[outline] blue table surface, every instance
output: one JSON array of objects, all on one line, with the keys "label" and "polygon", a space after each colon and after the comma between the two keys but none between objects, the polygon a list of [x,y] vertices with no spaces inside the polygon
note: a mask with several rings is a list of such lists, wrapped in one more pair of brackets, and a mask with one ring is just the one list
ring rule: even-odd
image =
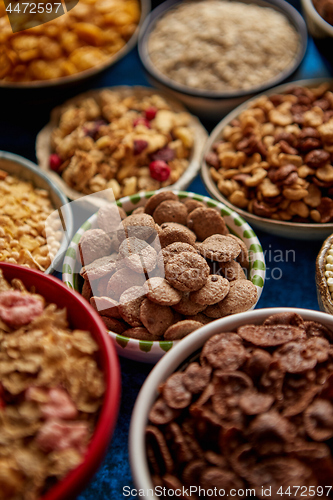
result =
[{"label": "blue table surface", "polygon": [[[48,121],[50,110],[56,105],[78,93],[89,89],[113,85],[148,85],[137,51],[133,49],[123,60],[93,81],[65,90],[50,90],[46,93],[41,92],[37,93],[23,92],[19,94],[2,91],[2,106],[0,112],[0,150],[14,152],[36,162],[34,147],[37,133]],[[315,281],[315,260],[322,243],[317,241],[308,241],[304,242],[281,238],[260,231],[256,231],[265,252],[267,271],[266,283],[258,307],[263,308],[279,306],[290,306],[318,310]],[[129,463],[128,450],[128,434],[132,410],[138,393],[152,367],[148,365],[139,363],[121,358],[122,394],[118,422],[106,456],[98,471],[86,489],[79,495],[78,500],[98,500],[123,498],[123,486],[133,486]],[[293,75],[292,80],[319,77],[327,77],[332,75],[332,67],[319,53],[313,41],[309,39],[306,55],[298,71]],[[200,178],[198,176],[187,189],[196,193],[208,195]],[[208,123],[204,124],[210,131],[216,123]]]}]

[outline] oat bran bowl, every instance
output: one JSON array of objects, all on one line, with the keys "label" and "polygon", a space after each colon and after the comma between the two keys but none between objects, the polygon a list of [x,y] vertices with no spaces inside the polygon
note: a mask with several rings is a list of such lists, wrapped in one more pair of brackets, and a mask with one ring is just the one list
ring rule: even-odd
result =
[{"label": "oat bran bowl", "polygon": [[155,190],[172,185],[177,189],[185,189],[199,170],[202,150],[208,134],[197,118],[189,114],[182,105],[158,91],[142,87],[127,87],[123,86],[91,91],[74,98],[52,112],[51,121],[37,136],[36,153],[40,167],[49,173],[70,199],[77,199],[85,195],[99,192],[106,189],[112,189],[115,199],[142,191]]},{"label": "oat bran bowl", "polygon": [[[223,315],[231,314],[254,307],[261,293],[265,277],[265,265],[263,252],[257,237],[246,223],[223,205],[203,196],[180,191],[160,192],[145,193],[119,200],[118,206],[123,209],[118,216],[122,223],[115,232],[122,242],[110,241],[106,233],[111,217],[102,217],[104,209],[87,220],[72,240],[65,257],[63,271],[63,281],[69,286],[81,292],[101,314],[111,336],[115,339],[119,355],[149,363],[154,363],[179,340],[203,324]],[[224,234],[216,234],[218,241],[215,250],[219,255],[206,252],[202,247],[213,239],[202,233],[196,244],[197,228],[192,226],[193,231],[178,222],[170,222],[149,226],[154,219],[148,214],[143,212],[145,208],[153,210],[154,217],[169,215],[175,205],[177,218],[185,216],[195,222],[194,211],[187,216],[188,210],[196,207],[196,218],[208,215],[214,219],[213,233],[218,233],[217,221],[219,221]],[[138,227],[133,220],[139,216],[148,220],[148,226],[141,222]],[[234,259],[237,255],[245,257],[241,264]],[[211,304],[223,303],[223,311]],[[153,230],[159,230],[158,225],[162,232],[153,236]],[[82,267],[82,257],[86,256],[86,265]],[[213,230],[207,223],[204,231]],[[148,235],[149,244],[141,239]],[[229,236],[225,236],[225,230],[229,230]],[[194,281],[196,291],[192,288]]]},{"label": "oat bran bowl", "polygon": [[131,468],[136,488],[149,492],[146,496],[152,500],[158,497],[170,498],[179,487],[192,488],[192,495],[197,496],[200,486],[208,492],[205,497],[213,496],[215,487],[219,497],[236,494],[238,499],[250,495],[256,498],[265,498],[261,488],[271,488],[270,495],[274,500],[280,498],[282,492],[289,491],[293,498],[301,498],[300,491],[313,491],[318,498],[325,491],[326,497],[332,497],[332,465],[331,423],[332,406],[331,383],[333,318],[320,312],[293,308],[270,308],[248,312],[219,320],[202,328],[183,341],[161,360],[148,377],[140,392],[133,411],[129,439]]},{"label": "oat bran bowl", "polygon": [[104,455],[115,424],[118,409],[120,384],[118,360],[114,347],[107,337],[99,317],[81,298],[66,287],[56,278],[44,275],[40,272],[6,263],[0,263],[0,276],[1,382],[0,386],[1,492],[6,499],[47,500],[70,500],[78,494],[96,470]]}]

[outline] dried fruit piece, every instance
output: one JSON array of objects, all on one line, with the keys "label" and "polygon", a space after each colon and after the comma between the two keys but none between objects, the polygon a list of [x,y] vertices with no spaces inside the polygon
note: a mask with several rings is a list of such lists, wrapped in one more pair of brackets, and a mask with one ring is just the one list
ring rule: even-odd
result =
[{"label": "dried fruit piece", "polygon": [[44,307],[43,301],[39,298],[33,296],[29,294],[25,294],[19,291],[13,291],[0,292],[0,318],[8,325],[12,328],[16,328],[28,324],[35,318],[42,314]]}]

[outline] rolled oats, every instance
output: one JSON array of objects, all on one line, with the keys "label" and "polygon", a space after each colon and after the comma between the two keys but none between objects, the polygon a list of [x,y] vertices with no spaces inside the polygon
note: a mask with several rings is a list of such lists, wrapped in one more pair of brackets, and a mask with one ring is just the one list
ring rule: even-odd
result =
[{"label": "rolled oats", "polygon": [[[156,69],[169,78],[185,86],[203,90],[222,91],[231,91],[256,87],[271,79],[287,68],[291,66],[300,46],[299,35],[283,14],[270,8],[238,2],[229,2],[221,0],[206,0],[197,2],[186,2],[168,11],[158,20],[148,39],[148,48],[149,56]],[[285,114],[274,111],[277,124],[289,125],[291,118],[287,119]]]}]

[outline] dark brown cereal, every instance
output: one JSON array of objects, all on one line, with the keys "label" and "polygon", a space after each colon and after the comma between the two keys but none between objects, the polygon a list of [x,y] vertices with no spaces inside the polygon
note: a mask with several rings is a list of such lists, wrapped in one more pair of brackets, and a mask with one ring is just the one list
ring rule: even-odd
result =
[{"label": "dark brown cereal", "polygon": [[304,414],[304,420],[305,428],[307,433],[313,440],[318,441],[325,441],[333,437],[333,408],[332,404],[327,400],[317,398],[305,411]]},{"label": "dark brown cereal", "polygon": [[107,296],[116,300],[118,300],[122,293],[133,286],[143,286],[146,280],[145,273],[144,275],[143,270],[140,274],[128,268],[123,268],[118,271],[112,275],[108,282],[107,287]]},{"label": "dark brown cereal", "polygon": [[140,307],[140,319],[143,324],[151,334],[158,338],[162,336],[168,328],[173,322],[174,316],[172,311],[170,307],[157,304],[153,302],[146,298],[143,301]]},{"label": "dark brown cereal", "polygon": [[137,327],[142,326],[140,318],[140,308],[141,304],[145,297],[145,291],[143,287],[137,286],[133,286],[122,293],[119,300],[119,304],[118,309],[121,316],[123,320],[133,327]]},{"label": "dark brown cereal", "polygon": [[186,320],[187,319],[190,320],[197,321],[203,324],[208,324],[212,319],[208,317],[203,313],[196,313],[198,314],[187,316]]},{"label": "dark brown cereal", "polygon": [[306,338],[305,331],[301,328],[283,324],[279,324],[275,325],[263,326],[249,325],[238,327],[237,333],[244,339],[256,345],[265,347],[281,345],[294,340],[300,340]]},{"label": "dark brown cereal", "polygon": [[201,202],[197,200],[190,198],[188,198],[183,202],[187,209],[189,215],[189,213],[190,213],[197,208],[203,208],[205,207],[204,203]]},{"label": "dark brown cereal", "polygon": [[107,233],[108,235],[112,235],[117,229],[121,221],[126,218],[126,212],[120,207],[115,204],[107,204],[99,209],[97,213],[97,221],[98,227]]},{"label": "dark brown cereal", "polygon": [[141,326],[131,328],[127,329],[123,332],[123,336],[135,339],[148,341],[152,341],[156,340],[157,336],[151,333],[145,328]]},{"label": "dark brown cereal", "polygon": [[184,204],[178,201],[172,200],[167,200],[160,203],[154,211],[153,216],[156,223],[160,225],[166,222],[172,222],[181,224],[186,226],[187,217],[188,213],[187,209]]},{"label": "dark brown cereal", "polygon": [[219,213],[215,209],[203,207],[199,207],[190,212],[187,218],[187,225],[196,235],[199,241],[203,241],[208,238],[216,234],[226,235],[229,232],[223,219]]},{"label": "dark brown cereal", "polygon": [[175,223],[163,223],[161,226],[161,231],[159,234],[160,243],[162,248],[164,248],[169,245],[176,242],[180,242],[187,243],[193,246],[196,240],[196,235],[188,228],[179,224]]},{"label": "dark brown cereal", "polygon": [[263,323],[264,326],[280,324],[282,324],[300,327],[305,324],[304,323],[304,322],[300,315],[296,313],[290,312],[285,312],[276,314],[273,315],[268,317]]},{"label": "dark brown cereal", "polygon": [[153,218],[147,214],[136,214],[126,217],[119,225],[117,231],[117,237],[120,242],[127,238],[131,237],[135,237],[139,239],[145,240],[152,236],[152,235],[156,233],[155,224]]},{"label": "dark brown cereal", "polygon": [[149,418],[150,422],[156,425],[164,425],[169,423],[179,415],[179,411],[174,409],[167,405],[166,401],[161,397],[156,400],[156,401],[151,409],[149,413]]},{"label": "dark brown cereal", "polygon": [[144,287],[147,297],[151,302],[154,302],[160,305],[169,306],[174,306],[181,301],[182,295],[179,291],[173,288],[164,278],[160,277],[154,277],[149,279],[145,282]]},{"label": "dark brown cereal", "polygon": [[121,319],[121,316],[118,309],[119,303],[116,301],[110,298],[106,297],[98,297],[94,296],[90,298],[90,303],[95,310],[99,312],[105,316],[117,319]]},{"label": "dark brown cereal", "polygon": [[150,215],[152,216],[154,212],[158,205],[164,201],[169,200],[173,200],[178,202],[178,198],[177,195],[170,191],[163,191],[153,195],[153,196],[149,198],[146,204],[144,209],[145,213]]},{"label": "dark brown cereal", "polygon": [[130,237],[125,239],[121,244],[119,248],[119,257],[123,257],[121,263],[128,268],[138,273],[149,273],[155,268],[157,256],[156,252],[154,248],[144,241],[137,238]]},{"label": "dark brown cereal", "polygon": [[181,291],[194,291],[200,289],[206,282],[210,273],[210,269],[204,258],[197,254],[190,252],[181,252],[180,254],[173,257],[168,261],[165,267],[165,276],[169,283],[177,289]]},{"label": "dark brown cereal", "polygon": [[205,344],[202,350],[200,360],[202,365],[210,364],[214,369],[229,370],[237,370],[246,360],[248,356],[245,349],[242,344],[242,340],[236,333],[224,333],[212,336]]},{"label": "dark brown cereal", "polygon": [[220,269],[218,273],[229,281],[232,281],[240,279],[247,279],[243,269],[240,264],[234,260],[232,260],[232,261],[224,263],[220,262],[219,265]]},{"label": "dark brown cereal", "polygon": [[190,297],[191,301],[197,304],[204,305],[210,305],[215,304],[219,302],[225,298],[229,292],[230,284],[228,280],[220,276],[216,275],[210,275],[207,280],[207,281],[203,287],[197,291],[191,292]]},{"label": "dark brown cereal", "polygon": [[169,245],[162,249],[158,256],[158,260],[162,262],[158,264],[164,267],[170,258],[179,253],[187,251],[188,252],[198,253],[198,251],[191,245],[187,243],[180,242],[176,242]]},{"label": "dark brown cereal", "polygon": [[121,320],[117,319],[101,314],[101,317],[107,329],[115,333],[120,334],[124,333],[127,327],[125,323]]},{"label": "dark brown cereal", "polygon": [[211,373],[212,370],[210,366],[200,366],[199,363],[193,362],[187,368],[184,373],[183,382],[186,388],[193,394],[197,394],[203,391],[206,387],[210,381]]},{"label": "dark brown cereal", "polygon": [[228,236],[218,234],[210,236],[201,243],[197,243],[196,247],[200,252],[203,257],[208,258],[214,261],[221,262],[229,262],[234,259],[238,257],[241,252],[241,247],[238,242],[234,239]]},{"label": "dark brown cereal", "polygon": [[205,310],[206,306],[207,305],[202,305],[195,303],[192,299],[191,301],[191,297],[189,293],[182,293],[182,297],[180,301],[180,302],[173,306],[173,309],[179,313],[184,315],[186,316],[195,315]]},{"label": "dark brown cereal", "polygon": [[227,296],[222,301],[218,303],[220,309],[221,317],[223,317],[232,314],[243,312],[249,309],[254,306],[258,298],[257,293],[257,288],[251,281],[247,280],[237,280],[231,282],[229,292]]},{"label": "dark brown cereal", "polygon": [[167,472],[171,472],[173,468],[174,463],[163,435],[156,427],[152,426],[148,426],[146,434],[148,453],[149,457],[154,457],[153,463],[157,464],[157,462],[160,466],[156,472],[159,474],[163,474]]},{"label": "dark brown cereal", "polygon": [[88,280],[85,280],[83,285],[81,293],[84,298],[89,301],[93,294],[92,291],[90,284]]},{"label": "dark brown cereal", "polygon": [[90,282],[94,280],[99,279],[106,275],[110,275],[117,270],[117,264],[110,256],[106,256],[93,261],[87,265],[82,267],[80,274],[85,280],[89,280]]},{"label": "dark brown cereal", "polygon": [[163,387],[163,397],[168,406],[174,409],[182,409],[186,407],[190,404],[192,399],[192,395],[190,391],[185,387],[183,379],[184,375],[183,373],[175,373],[169,377]]},{"label": "dark brown cereal", "polygon": [[237,262],[239,262],[241,266],[242,267],[247,269],[249,266],[249,257],[248,250],[245,244],[242,239],[232,234],[228,234],[229,238],[234,238],[240,246],[241,248],[241,253],[239,254],[237,258]]},{"label": "dark brown cereal", "polygon": [[111,251],[111,241],[107,234],[101,229],[90,229],[85,232],[81,238],[79,243],[79,247],[80,257],[82,265],[86,266],[96,260],[102,257],[110,255]]},{"label": "dark brown cereal", "polygon": [[179,321],[168,327],[164,334],[164,338],[167,340],[177,340],[181,339],[198,328],[202,326],[199,322],[188,320]]}]

